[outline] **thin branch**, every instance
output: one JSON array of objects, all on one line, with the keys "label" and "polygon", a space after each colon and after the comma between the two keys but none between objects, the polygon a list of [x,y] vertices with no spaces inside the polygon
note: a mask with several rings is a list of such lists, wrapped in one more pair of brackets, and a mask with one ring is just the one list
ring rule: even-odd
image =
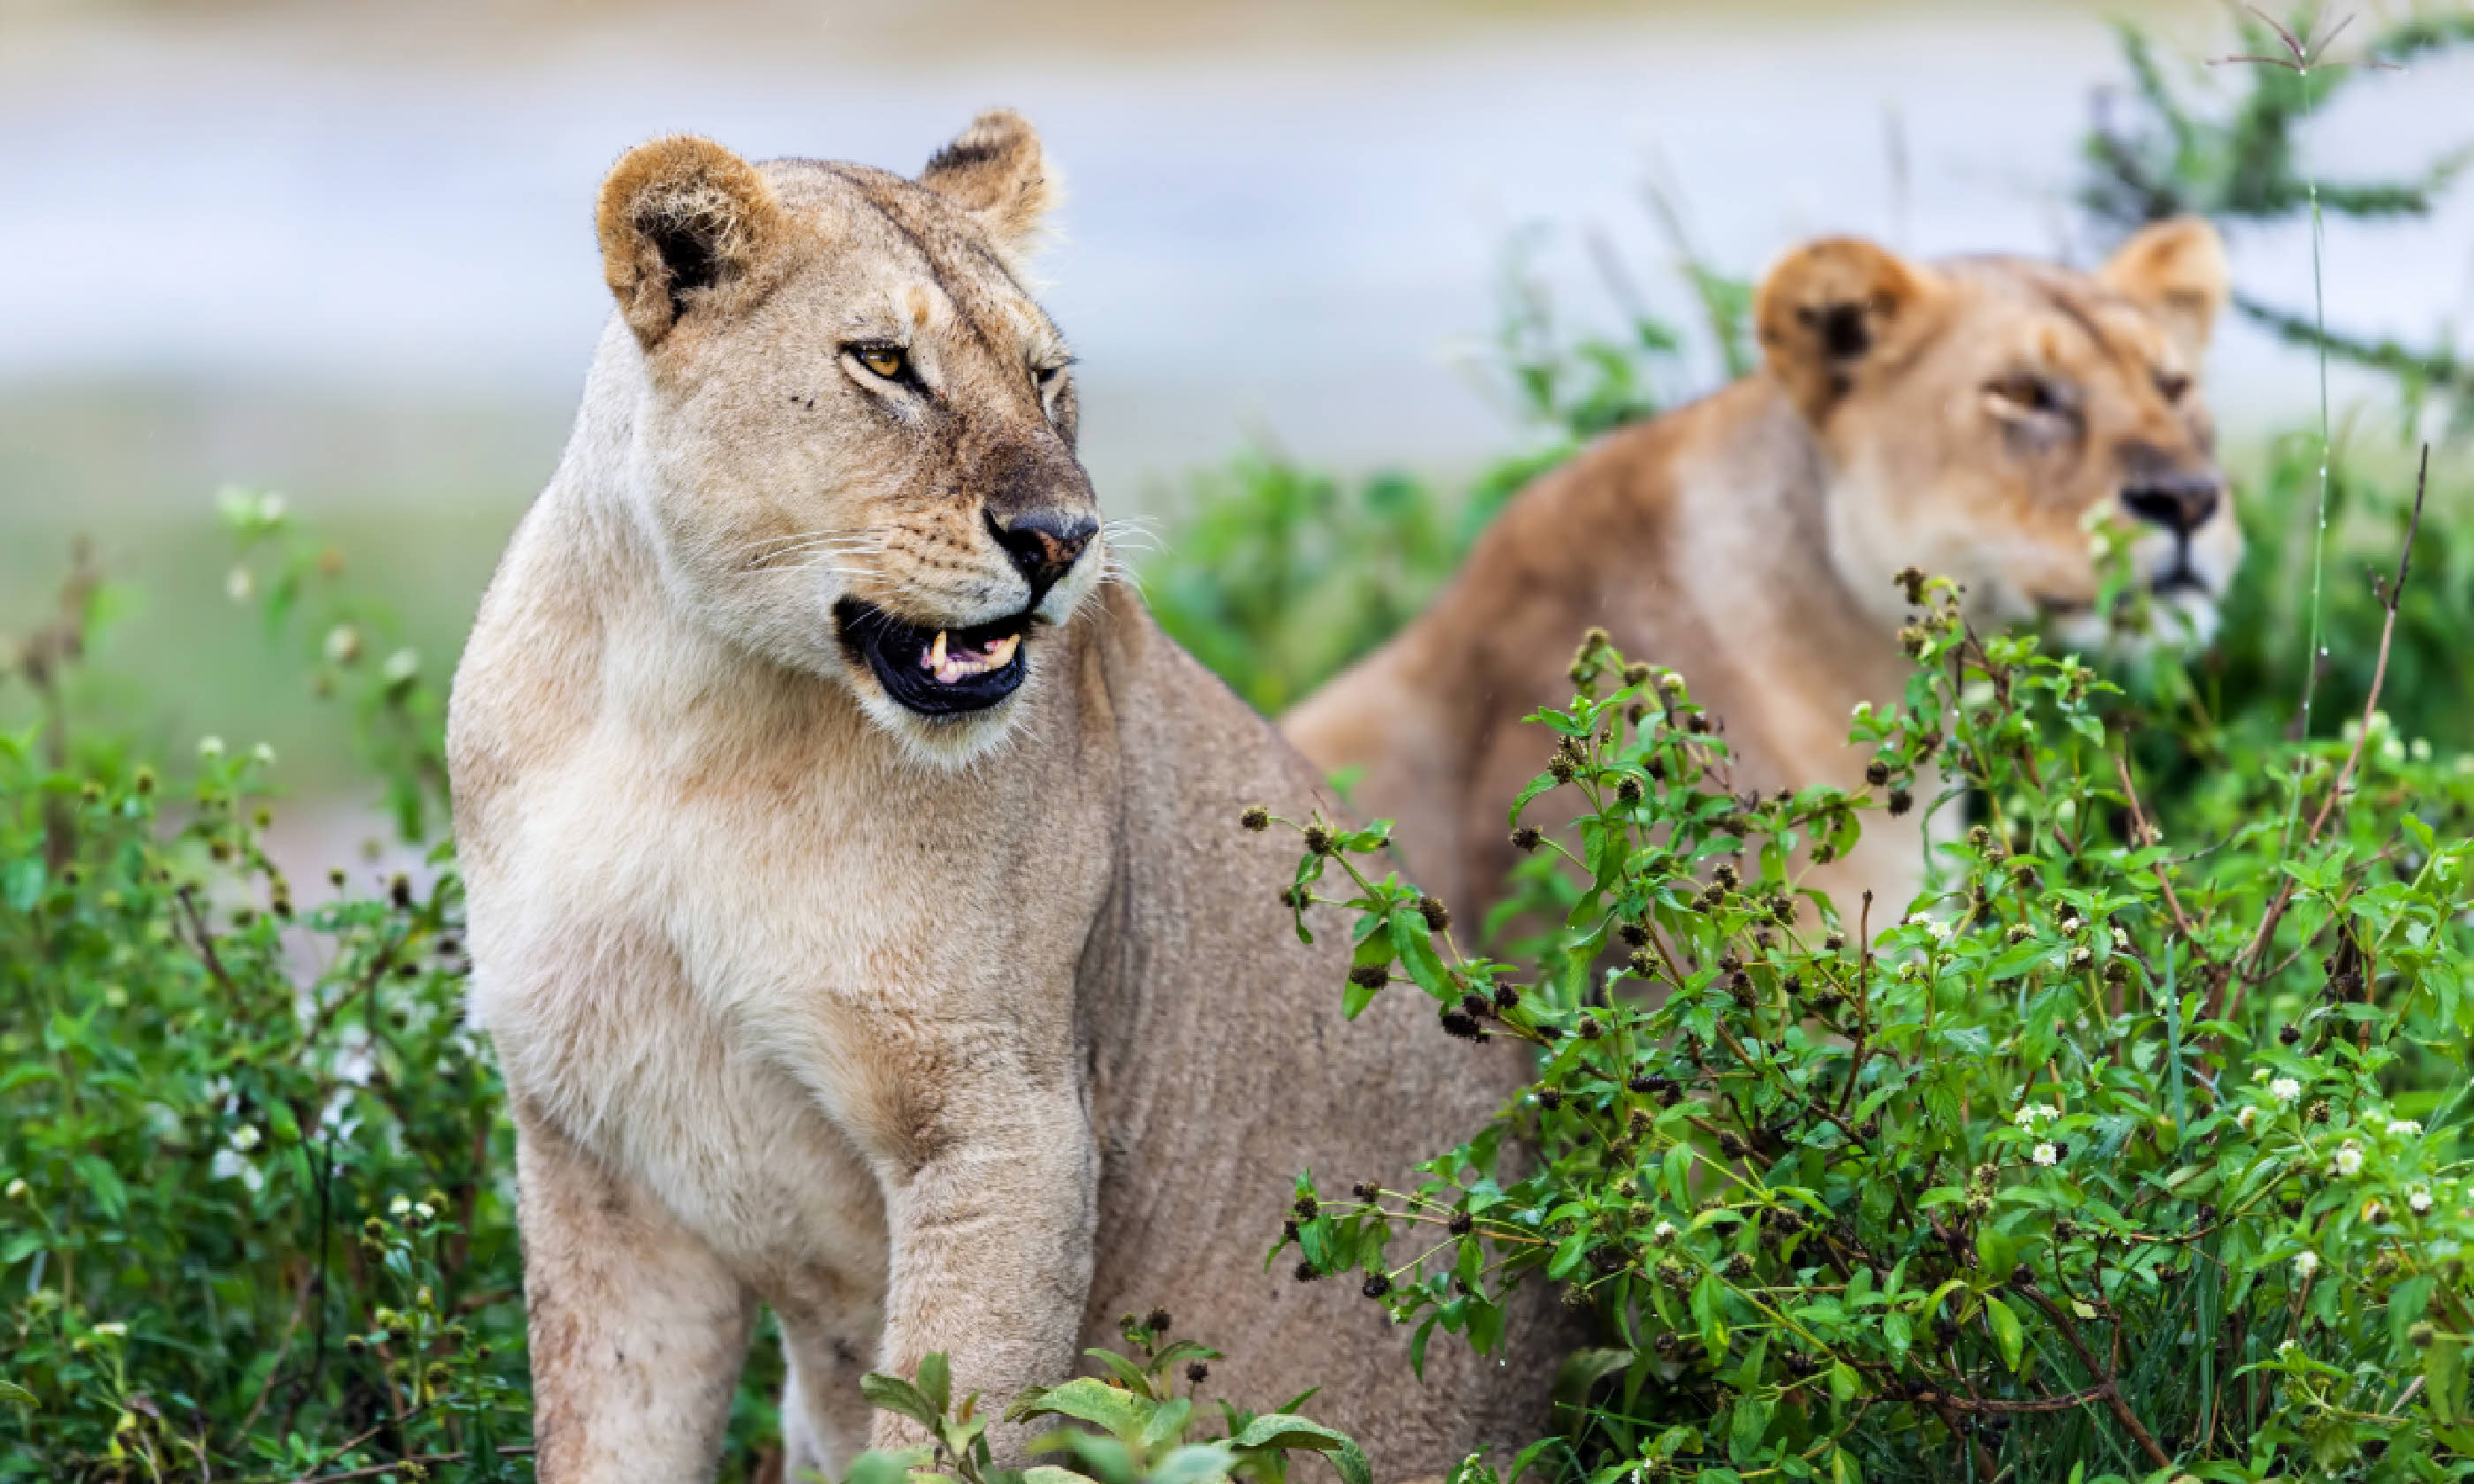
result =
[{"label": "thin branch", "polygon": [[[2383,595],[2384,617],[2374,671],[2365,705],[2362,725],[2342,767],[2304,836],[2300,849],[2307,850],[2318,840],[2339,801],[2342,798],[2369,740],[2382,693],[2397,618],[2427,493],[2429,444],[2422,445],[2413,503],[2395,578]],[[2257,982],[2256,969],[2294,894],[2296,882],[2290,874],[2279,885],[2251,942],[2235,962],[2244,969],[2240,976],[2229,975],[2221,990],[2232,988],[2237,980]],[[2227,1003],[2239,1003],[2239,993],[2236,989]],[[2210,1005],[2208,1018],[2214,1018],[2217,1006]]]}]

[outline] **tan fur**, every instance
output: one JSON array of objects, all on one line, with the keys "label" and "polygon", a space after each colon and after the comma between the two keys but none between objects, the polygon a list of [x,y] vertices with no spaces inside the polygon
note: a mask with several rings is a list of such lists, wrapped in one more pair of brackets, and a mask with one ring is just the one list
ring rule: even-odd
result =
[{"label": "tan fur", "polygon": [[[853,594],[913,622],[959,627],[1022,610],[1028,592],[986,525],[1005,501],[1079,512],[1093,497],[1072,450],[1073,393],[1060,341],[982,224],[1027,230],[1014,196],[806,160],[745,167],[712,145],[664,141],[620,163],[604,197],[605,243],[620,311],[602,340],[570,447],[502,560],[457,677],[449,735],[475,965],[473,1017],[493,1036],[517,1113],[540,1476],[553,1484],[706,1477],[757,1302],[778,1311],[792,1370],[784,1407],[791,1467],[839,1475],[857,1448],[917,1436],[863,1406],[858,1377],[950,1352],[958,1388],[1002,1397],[1066,1376],[1125,1311],[1167,1305],[1177,1329],[1225,1348],[1211,1386],[1261,1406],[1322,1383],[1315,1413],[1358,1432],[1386,1477],[1442,1471],[1477,1445],[1529,1439],[1542,1426],[1561,1319],[1536,1292],[1516,1305],[1508,1368],[1439,1340],[1419,1385],[1398,1332],[1346,1281],[1305,1286],[1262,1266],[1299,1168],[1327,1183],[1405,1179],[1409,1162],[1474,1129],[1527,1079],[1518,1048],[1455,1043],[1414,992],[1342,1022],[1343,923],[1299,947],[1274,897],[1293,846],[1235,827],[1251,801],[1296,816],[1327,804],[1303,761],[1159,631],[1095,542],[1035,610],[1024,686],[988,713],[934,723],[897,706],[837,639],[836,603]],[[901,344],[928,392],[895,396],[852,364],[851,342]],[[647,241],[645,198],[695,202],[696,243]],[[716,261],[722,275],[643,315],[645,278]],[[1020,121],[1002,159],[1037,159]]]},{"label": "tan fur", "polygon": [[[1912,264],[1868,242],[1830,238],[1791,252],[1764,280],[1755,311],[1766,363],[1760,372],[1690,406],[1610,435],[1511,504],[1434,607],[1387,645],[1296,707],[1282,729],[1319,767],[1364,769],[1351,799],[1361,814],[1393,818],[1409,871],[1429,889],[1474,908],[1496,898],[1513,861],[1505,810],[1522,784],[1543,769],[1551,738],[1518,718],[1569,698],[1568,659],[1586,627],[1604,625],[1627,657],[1680,670],[1722,718],[1741,791],[1828,782],[1859,789],[1868,754],[1846,745],[1853,708],[1898,700],[1909,671],[1894,638],[1907,610],[1893,574],[1910,564],[1965,582],[1974,614],[1991,624],[2054,611],[2066,642],[2102,642],[2086,610],[2096,591],[2089,519],[2102,512],[2129,520],[2125,491],[2181,478],[2219,493],[2212,515],[2189,535],[2188,562],[2206,589],[2159,601],[2204,636],[2240,553],[2240,537],[2212,461],[2213,426],[2195,384],[2211,322],[2226,299],[2222,248],[2202,222],[2151,227],[2094,276],[2015,258]],[[1919,815],[1871,816],[1857,850],[1810,875],[1853,924],[1861,891],[1876,892],[1875,923],[1889,922],[1920,886],[1926,844]],[[2133,547],[2144,574],[2165,572],[2180,538],[2157,526]],[[2015,396],[2033,380],[2069,399],[2069,416],[2039,414]]]}]

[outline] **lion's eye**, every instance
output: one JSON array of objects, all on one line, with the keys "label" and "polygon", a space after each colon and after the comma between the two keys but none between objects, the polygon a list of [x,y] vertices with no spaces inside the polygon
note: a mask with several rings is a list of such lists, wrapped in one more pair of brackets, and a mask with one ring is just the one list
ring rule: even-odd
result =
[{"label": "lion's eye", "polygon": [[2051,383],[2043,377],[2025,371],[2007,375],[1988,384],[1985,392],[2008,410],[2044,416],[2065,411],[2062,396]]},{"label": "lion's eye", "polygon": [[889,380],[900,379],[908,369],[909,364],[906,353],[898,347],[883,346],[867,346],[855,348],[855,353],[862,366],[874,375]]}]

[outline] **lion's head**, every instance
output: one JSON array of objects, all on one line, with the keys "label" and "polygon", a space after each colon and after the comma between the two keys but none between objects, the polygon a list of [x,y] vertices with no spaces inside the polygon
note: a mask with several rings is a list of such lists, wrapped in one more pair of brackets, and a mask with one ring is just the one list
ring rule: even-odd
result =
[{"label": "lion's head", "polygon": [[1766,362],[1816,432],[1829,465],[1830,556],[1856,594],[1894,625],[1904,605],[1892,577],[1906,565],[1959,577],[1977,610],[1997,620],[2050,614],[2073,640],[2100,642],[2093,526],[2108,518],[2136,529],[2131,560],[2154,595],[2164,637],[2181,628],[2204,641],[2242,549],[2227,485],[2213,460],[2213,426],[2198,382],[2211,325],[2228,297],[2226,259],[2213,227],[2190,219],[2147,227],[2093,275],[2006,256],[1915,264],[1865,241],[1829,238],[1798,250],[1773,270],[1760,288],[1756,316]]},{"label": "lion's head", "polygon": [[621,322],[597,371],[630,400],[632,491],[673,600],[727,643],[851,687],[868,713],[924,756],[953,763],[976,755],[1003,734],[1024,686],[1037,682],[1050,636],[1099,580],[1106,561],[1092,487],[1075,453],[1076,399],[1065,342],[1024,286],[1022,258],[1056,191],[1035,134],[1015,114],[984,113],[912,180],[861,166],[793,158],[752,165],[707,139],[657,139],[624,156],[601,188],[597,221],[606,275]]}]

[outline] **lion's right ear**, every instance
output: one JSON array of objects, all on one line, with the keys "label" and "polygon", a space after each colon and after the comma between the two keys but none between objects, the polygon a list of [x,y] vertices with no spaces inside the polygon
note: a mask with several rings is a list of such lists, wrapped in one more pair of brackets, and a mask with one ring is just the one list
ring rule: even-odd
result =
[{"label": "lion's right ear", "polygon": [[719,144],[691,135],[672,135],[638,146],[619,160],[600,189],[596,217],[606,280],[639,343],[649,348],[691,310],[737,297],[763,284],[780,248],[785,214],[773,190],[754,167]]},{"label": "lion's right ear", "polygon": [[1868,241],[1829,237],[1796,249],[1771,270],[1756,296],[1755,322],[1766,362],[1808,419],[1817,422],[1851,390],[1859,376],[1898,362],[1921,338],[1926,306],[1938,288],[1930,273]]}]

